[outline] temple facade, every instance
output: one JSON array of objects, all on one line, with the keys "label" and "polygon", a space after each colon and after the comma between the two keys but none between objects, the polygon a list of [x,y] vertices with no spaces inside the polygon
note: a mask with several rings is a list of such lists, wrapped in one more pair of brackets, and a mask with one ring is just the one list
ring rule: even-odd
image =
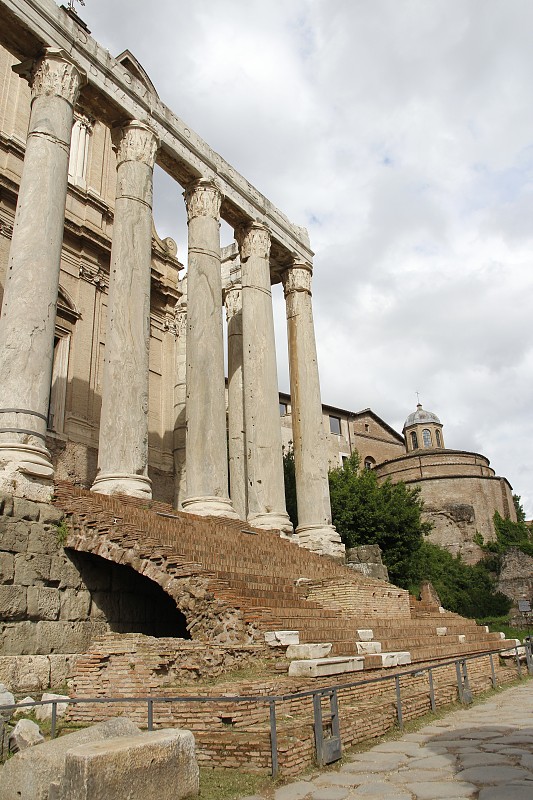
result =
[{"label": "temple facade", "polygon": [[[306,230],[293,224],[163,103],[142,67],[128,51],[114,59],[96,42],[78,16],[45,0],[37,8],[25,0],[1,1],[0,62],[3,90],[0,100],[0,270],[3,297],[0,332],[0,489],[43,502],[51,496],[54,478],[65,478],[104,494],[121,493],[170,501],[189,514],[240,518],[256,528],[275,529],[318,552],[340,557],[344,549],[331,523],[326,452],[312,311],[313,255]],[[272,283],[282,283],[285,292],[298,501],[302,512],[298,530],[293,532],[284,504],[282,445],[271,294]],[[179,258],[174,241],[158,239],[152,219],[153,171],[157,163],[182,187],[188,222],[188,252]],[[226,255],[220,247],[220,223],[223,218],[235,231],[235,244]],[[229,374],[227,400],[224,370],[223,305],[227,313]]]}]

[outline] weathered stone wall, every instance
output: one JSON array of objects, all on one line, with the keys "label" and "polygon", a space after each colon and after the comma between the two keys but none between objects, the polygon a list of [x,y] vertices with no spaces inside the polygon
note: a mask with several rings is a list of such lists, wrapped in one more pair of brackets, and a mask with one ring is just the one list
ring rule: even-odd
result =
[{"label": "weathered stone wall", "polygon": [[173,634],[188,637],[184,616],[177,610],[174,602],[157,584],[135,573],[132,569],[88,554],[65,550],[62,545],[62,530],[58,528],[63,516],[62,512],[51,506],[3,496],[0,501],[0,655],[44,655],[56,653],[79,653],[85,651],[96,638],[108,631],[135,631],[157,635]]},{"label": "weathered stone wall", "polygon": [[382,551],[378,545],[364,545],[346,549],[346,565],[350,568],[355,570],[368,577],[376,578],[385,581],[389,581],[388,571],[382,561]]},{"label": "weathered stone wall", "polygon": [[[511,611],[511,620],[522,627],[528,620],[518,610],[518,600],[524,600],[533,601],[533,558],[517,548],[510,548],[503,558],[497,585],[497,589],[513,600],[513,607]],[[530,618],[530,623],[533,623],[533,619]]]}]

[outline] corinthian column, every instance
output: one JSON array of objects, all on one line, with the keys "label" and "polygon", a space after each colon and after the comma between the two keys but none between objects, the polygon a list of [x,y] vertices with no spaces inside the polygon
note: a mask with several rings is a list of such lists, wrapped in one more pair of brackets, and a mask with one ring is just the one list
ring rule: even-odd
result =
[{"label": "corinthian column", "polygon": [[296,532],[300,546],[341,559],[344,554],[344,546],[331,522],[331,513],[325,442],[311,296],[311,283],[312,269],[310,265],[294,263],[293,267],[284,272],[282,276],[286,302],[293,436],[298,514],[298,525]]},{"label": "corinthian column", "polygon": [[228,473],[222,311],[221,256],[220,251],[220,215],[221,195],[214,184],[206,180],[197,180],[185,193],[188,221],[188,267],[187,288],[188,292],[186,348],[187,362],[186,366],[187,396],[186,404],[187,426],[186,450],[187,498],[182,502],[183,510],[194,514],[236,517],[228,496]]},{"label": "corinthian column", "polygon": [[245,458],[243,387],[243,347],[242,324],[242,288],[240,284],[231,284],[226,290],[225,295],[228,341],[228,433],[230,492],[232,504],[239,517],[245,521],[247,504],[246,497],[246,481]]},{"label": "corinthian column", "polygon": [[107,324],[99,442],[98,473],[91,490],[106,494],[122,493],[142,497],[151,497],[151,483],[147,475],[148,459],[148,405],[151,259],[152,239],[152,197],[153,169],[158,143],[155,133],[142,122],[132,121],[120,130],[115,140],[117,151],[117,186],[111,255],[108,320]]},{"label": "corinthian column", "polygon": [[[47,49],[44,57],[37,62],[30,78],[32,93],[29,127],[0,319],[0,488],[35,500],[47,500],[51,494],[52,464],[45,442],[52,370],[54,334],[64,222],[70,141],[74,107],[85,76],[61,50]],[[25,64],[15,70],[23,74]]]},{"label": "corinthian column", "polygon": [[252,223],[236,230],[236,237],[239,245],[242,276],[242,306],[244,407],[248,509],[248,521],[255,526],[266,529],[276,529],[289,533],[294,532],[286,511],[284,485],[280,417],[269,262],[270,244],[270,234],[266,227],[257,223]]}]

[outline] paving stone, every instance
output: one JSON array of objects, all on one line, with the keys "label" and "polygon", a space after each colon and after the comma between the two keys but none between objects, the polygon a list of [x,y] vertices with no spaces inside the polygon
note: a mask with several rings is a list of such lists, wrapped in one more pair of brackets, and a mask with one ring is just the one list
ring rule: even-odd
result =
[{"label": "paving stone", "polygon": [[363,762],[372,762],[372,763],[385,765],[388,769],[394,769],[408,760],[409,756],[401,753],[384,753],[373,748],[370,751],[358,754],[352,761],[352,763]]},{"label": "paving stone", "polygon": [[506,786],[491,787],[482,789],[479,795],[479,800],[531,800],[533,794],[531,786],[523,785],[516,785],[510,784]]},{"label": "paving stone", "polygon": [[358,786],[365,778],[359,774],[354,773],[326,772],[314,779],[313,778],[313,783],[318,786],[345,786],[349,787]]},{"label": "paving stone", "polygon": [[407,767],[389,775],[388,779],[396,783],[405,784],[415,782],[424,782],[429,780],[433,781],[444,781],[450,778],[453,773],[451,771],[443,770],[435,770],[413,769]]},{"label": "paving stone", "polygon": [[373,748],[373,751],[388,753],[401,753],[410,756],[416,756],[420,754],[420,746],[416,743],[407,742],[403,740],[382,743]]},{"label": "paving stone", "polygon": [[378,773],[389,772],[397,769],[398,765],[396,762],[382,761],[370,761],[362,761],[352,762],[344,765],[341,769],[343,772],[356,773],[371,773],[369,774]]},{"label": "paving stone", "polygon": [[470,798],[478,791],[478,787],[473,784],[452,781],[445,783],[439,782],[427,781],[407,784],[407,789],[415,795],[417,800],[460,800],[463,798]]},{"label": "paving stone", "polygon": [[359,786],[350,796],[356,798],[363,797],[367,800],[380,800],[383,798],[389,798],[389,800],[412,800],[412,795],[405,793],[399,793],[397,787],[384,782],[373,782]]},{"label": "paving stone", "polygon": [[525,753],[527,754],[523,754],[520,758],[520,762],[521,766],[530,770],[533,770],[533,754],[529,753]]},{"label": "paving stone", "polygon": [[276,790],[274,795],[275,800],[300,800],[312,792],[315,788],[314,784],[309,781],[297,781],[297,782],[285,785]]},{"label": "paving stone", "polygon": [[504,766],[487,766],[483,767],[475,767],[459,771],[456,776],[458,780],[462,780],[476,783],[479,785],[487,785],[510,782],[514,780],[518,780],[532,776],[527,771],[518,767]]},{"label": "paving stone", "polygon": [[459,764],[464,769],[476,767],[502,765],[513,766],[512,756],[495,753],[475,753],[477,754],[459,755]]},{"label": "paving stone", "polygon": [[410,767],[414,769],[443,769],[441,768],[449,769],[454,768],[456,761],[455,756],[450,754],[446,756],[442,755],[429,756],[424,758],[418,758],[410,761]]},{"label": "paving stone", "polygon": [[336,787],[322,787],[311,794],[312,800],[344,800],[348,796],[349,792],[346,788]]}]

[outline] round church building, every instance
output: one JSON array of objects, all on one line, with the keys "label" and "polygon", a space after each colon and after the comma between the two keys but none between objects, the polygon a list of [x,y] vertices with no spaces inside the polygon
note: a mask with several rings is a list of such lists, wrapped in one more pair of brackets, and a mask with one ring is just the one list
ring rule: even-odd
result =
[{"label": "round church building", "polygon": [[480,533],[486,541],[494,540],[496,536],[493,520],[494,512],[498,511],[502,517],[517,520],[512,497],[512,488],[507,479],[496,475],[487,457],[481,454],[461,450],[447,449],[444,443],[443,426],[437,414],[425,410],[419,402],[415,411],[407,417],[403,430],[406,451],[405,455],[384,462],[374,467],[379,482],[389,479],[393,482],[402,481],[409,485],[419,485],[424,503],[424,517],[434,525],[428,537],[430,541],[443,547],[454,555],[461,555],[464,561],[471,564],[483,557],[484,553],[474,541],[475,533]]}]

